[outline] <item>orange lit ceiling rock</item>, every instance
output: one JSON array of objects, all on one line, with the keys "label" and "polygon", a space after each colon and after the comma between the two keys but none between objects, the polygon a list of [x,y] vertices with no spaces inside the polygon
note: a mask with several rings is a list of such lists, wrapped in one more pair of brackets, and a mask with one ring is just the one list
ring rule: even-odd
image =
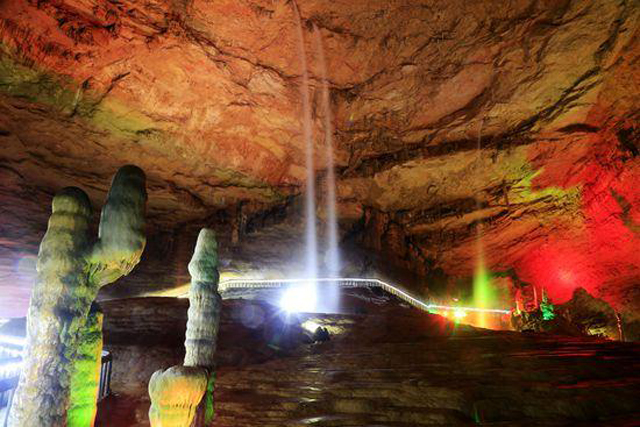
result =
[{"label": "orange lit ceiling rock", "polygon": [[[482,222],[487,262],[496,269],[516,268],[525,278],[553,288],[553,277],[541,273],[542,251],[554,259],[564,259],[588,275],[592,289],[602,294],[638,283],[640,263],[632,248],[638,246],[638,148],[639,74],[638,70],[640,9],[636,2],[586,1],[325,1],[299,1],[304,24],[316,112],[318,108],[318,64],[311,37],[311,24],[319,27],[326,49],[334,119],[341,218],[345,231],[357,223],[361,244],[389,254],[393,264],[428,277],[436,269],[450,275],[469,275],[476,256],[476,224]],[[242,220],[228,220],[240,211],[260,217],[301,193],[305,174],[300,121],[300,61],[296,54],[295,20],[287,1],[168,1],[16,0],[0,4],[0,149],[2,210],[1,239],[5,277],[15,277],[16,253],[32,254],[46,222],[49,195],[66,185],[83,186],[97,206],[104,197],[110,176],[121,164],[136,163],[149,175],[149,216],[152,232],[216,222],[238,228],[230,239],[256,258],[275,241],[290,238],[298,229],[284,226],[265,231],[272,240],[243,236]],[[318,148],[323,140],[322,117],[314,113],[314,129]],[[316,168],[324,168],[323,150],[317,149]],[[16,280],[2,279],[1,287],[18,286]],[[612,229],[617,238],[606,241]]]}]

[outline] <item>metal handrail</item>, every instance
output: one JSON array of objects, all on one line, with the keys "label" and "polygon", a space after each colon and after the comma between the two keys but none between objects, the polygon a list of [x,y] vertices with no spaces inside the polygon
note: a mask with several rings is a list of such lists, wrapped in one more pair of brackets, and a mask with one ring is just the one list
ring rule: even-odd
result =
[{"label": "metal handrail", "polygon": [[101,363],[100,381],[99,383],[98,396],[97,400],[100,401],[107,397],[111,392],[110,386],[112,371],[112,367],[113,359],[112,355],[109,351],[103,350],[102,354]]},{"label": "metal handrail", "polygon": [[314,279],[230,279],[224,280],[219,283],[219,288],[221,292],[229,289],[246,289],[277,288],[291,285],[312,283],[319,284],[327,284],[334,283],[341,287],[348,287],[352,288],[363,287],[378,287],[408,303],[412,306],[424,311],[430,311],[439,309],[444,310],[461,310],[475,312],[502,314],[510,314],[510,310],[455,306],[451,306],[429,303],[423,301],[397,286],[390,284],[379,279],[371,278],[318,278]]}]

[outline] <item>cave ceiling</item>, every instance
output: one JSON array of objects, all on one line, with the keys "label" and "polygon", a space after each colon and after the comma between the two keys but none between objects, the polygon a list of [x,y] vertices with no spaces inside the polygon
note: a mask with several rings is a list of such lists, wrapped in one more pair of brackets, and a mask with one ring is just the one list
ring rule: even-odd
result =
[{"label": "cave ceiling", "polygon": [[[325,165],[319,58],[312,34],[315,25],[323,38],[330,88],[340,224],[343,238],[377,254],[386,254],[385,262],[423,277],[472,275],[479,252],[492,270],[514,270],[520,279],[555,288],[560,298],[579,285],[624,306],[638,306],[640,278],[640,137],[639,5],[636,1],[587,0],[439,1],[299,0],[310,74],[316,166],[321,180]],[[23,307],[29,291],[27,276],[47,221],[52,194],[68,184],[84,188],[98,213],[114,171],[123,164],[135,163],[148,175],[148,219],[150,236],[163,236],[204,225],[214,226],[226,243],[229,270],[278,264],[281,251],[293,254],[300,231],[299,202],[306,175],[301,122],[301,63],[297,50],[296,22],[291,3],[283,0],[5,0],[0,2],[0,287],[6,292],[5,305]]]}]

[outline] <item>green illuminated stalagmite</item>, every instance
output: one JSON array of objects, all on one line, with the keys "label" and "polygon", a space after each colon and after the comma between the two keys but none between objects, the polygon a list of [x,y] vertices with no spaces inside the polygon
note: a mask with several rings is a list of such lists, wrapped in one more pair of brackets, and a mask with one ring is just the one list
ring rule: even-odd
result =
[{"label": "green illuminated stalagmite", "polygon": [[94,302],[88,315],[87,321],[79,336],[79,343],[77,353],[74,359],[71,375],[70,396],[70,404],[67,417],[67,427],[82,427],[93,426],[97,410],[97,403],[100,379],[103,342],[102,330],[103,314],[98,305]]},{"label": "green illuminated stalagmite", "polygon": [[[164,371],[157,371],[150,380],[149,391],[152,403],[149,415],[152,427],[200,427],[212,425],[213,417],[213,396],[215,365],[214,361],[221,305],[221,298],[218,292],[219,274],[217,268],[217,244],[214,231],[209,229],[202,229],[199,234],[193,256],[189,264],[189,271],[192,278],[189,296],[190,303],[185,344],[186,353],[183,366],[176,366]],[[179,398],[174,395],[179,392],[183,394]]]},{"label": "green illuminated stalagmite", "polygon": [[[88,233],[91,210],[89,199],[83,191],[74,187],[65,188],[55,196],[47,231],[41,243],[37,263],[37,277],[30,304],[27,320],[27,340],[24,365],[9,417],[9,427],[64,427],[73,425],[68,419],[69,409],[82,407],[87,402],[69,402],[74,373],[78,367],[75,363],[82,336],[86,334],[88,313],[100,287],[129,273],[139,261],[146,242],[143,231],[146,197],[144,172],[135,166],[124,166],[115,176],[101,215],[98,241],[93,245],[89,244]],[[91,426],[94,419],[87,419],[87,424],[73,423],[74,427]]]}]

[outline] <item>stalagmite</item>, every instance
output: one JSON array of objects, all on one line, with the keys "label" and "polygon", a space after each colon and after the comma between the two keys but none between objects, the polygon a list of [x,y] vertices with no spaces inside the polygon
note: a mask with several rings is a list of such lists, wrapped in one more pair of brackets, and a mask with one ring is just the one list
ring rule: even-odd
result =
[{"label": "stalagmite", "polygon": [[149,413],[150,422],[152,427],[188,427],[194,418],[198,402],[201,400],[207,386],[207,375],[206,370],[200,368],[181,366],[175,366],[164,371],[160,370],[155,372],[152,376],[149,383],[149,392],[152,402]]},{"label": "stalagmite", "polygon": [[188,312],[188,319],[185,345],[186,353],[184,361],[184,366],[196,366],[210,368],[214,367],[214,359],[217,337],[221,303],[221,298],[218,292],[219,274],[217,268],[217,244],[214,231],[206,228],[200,231],[193,256],[188,267],[192,279],[190,287],[189,297],[190,305]]},{"label": "stalagmite", "polygon": [[37,279],[31,299],[27,320],[27,339],[25,361],[18,388],[14,397],[9,420],[9,427],[38,426],[63,426],[66,422],[66,411],[68,407],[71,359],[76,347],[77,333],[93,299],[87,286],[83,255],[87,245],[87,233],[91,210],[89,199],[83,191],[77,188],[65,188],[54,198],[47,232],[41,242],[37,264]]},{"label": "stalagmite", "polygon": [[[221,305],[221,297],[218,292],[219,274],[217,268],[217,244],[214,231],[206,228],[200,231],[193,256],[188,267],[192,279],[189,296],[190,303],[186,334],[184,367],[176,366],[164,372],[158,371],[153,375],[149,387],[152,404],[149,415],[152,427],[165,427],[169,426],[182,427],[201,427],[211,425],[213,418],[213,391],[215,379],[215,354]],[[177,391],[181,387],[191,387],[189,393],[182,396],[180,400],[167,400],[165,388],[175,387]],[[205,382],[200,395],[196,392],[200,373]],[[181,374],[185,378],[178,379]]]},{"label": "stalagmite", "polygon": [[205,228],[200,231],[192,259],[189,264],[189,271],[192,279],[189,293],[190,307],[188,313],[188,319],[185,344],[186,352],[184,366],[195,366],[206,368],[208,375],[208,382],[206,394],[199,405],[196,418],[193,427],[209,426],[213,420],[213,391],[215,379],[215,361],[214,361],[222,300],[218,290],[219,274],[217,268],[217,244],[214,231]]},{"label": "stalagmite", "polygon": [[[114,177],[101,218],[98,243],[89,246],[87,235],[91,213],[90,201],[82,190],[74,187],[64,188],[53,200],[50,220],[38,254],[36,283],[31,297],[27,323],[27,343],[25,349],[24,365],[9,417],[9,427],[67,427],[72,375],[80,338],[87,322],[87,315],[100,287],[130,272],[137,263],[144,248],[145,238],[143,233],[146,196],[144,172],[135,166],[124,166]],[[85,426],[93,423],[93,418]]]}]

